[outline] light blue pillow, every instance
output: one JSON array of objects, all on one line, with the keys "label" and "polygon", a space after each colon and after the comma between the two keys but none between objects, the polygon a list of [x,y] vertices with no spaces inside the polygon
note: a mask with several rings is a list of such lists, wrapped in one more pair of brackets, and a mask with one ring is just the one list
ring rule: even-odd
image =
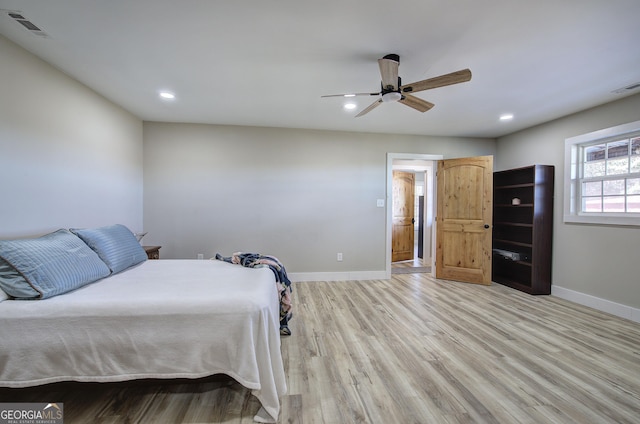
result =
[{"label": "light blue pillow", "polygon": [[35,239],[0,240],[0,288],[9,296],[21,299],[42,299],[68,292],[110,275],[109,269],[101,259],[77,237],[66,230],[62,229]]},{"label": "light blue pillow", "polygon": [[120,272],[134,265],[144,262],[148,258],[146,253],[134,235],[126,226],[119,224],[92,229],[71,229],[71,231],[83,240],[107,265],[113,274]]},{"label": "light blue pillow", "polygon": [[[39,293],[31,286],[27,282],[20,272],[16,270],[13,266],[0,257],[0,290],[4,292],[3,286],[12,292],[14,297],[21,298],[35,298],[39,296]],[[2,297],[2,293],[0,293],[0,297]]]}]

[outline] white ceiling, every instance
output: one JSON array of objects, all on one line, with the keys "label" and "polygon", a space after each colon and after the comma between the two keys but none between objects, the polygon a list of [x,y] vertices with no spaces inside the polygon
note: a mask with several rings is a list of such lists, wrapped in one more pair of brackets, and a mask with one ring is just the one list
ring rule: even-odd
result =
[{"label": "white ceiling", "polygon": [[[636,90],[622,95],[611,92],[640,81],[640,0],[327,0],[317,1],[289,0],[0,0],[0,9],[18,11],[48,34],[47,38],[35,36],[5,14],[0,12],[0,33],[144,120],[321,129],[407,134],[496,137],[640,92]],[[342,109],[344,98],[320,98],[324,94],[380,91],[380,77],[377,60],[389,52],[401,55],[399,73],[404,84],[470,67],[473,75],[472,81],[415,94],[437,105],[424,114],[398,103],[384,104],[361,118],[353,116],[373,101],[371,97],[357,97],[358,109],[348,112]],[[177,97],[172,103],[158,99],[158,91],[164,89],[174,91]],[[499,122],[499,114],[514,113],[512,122]]]}]

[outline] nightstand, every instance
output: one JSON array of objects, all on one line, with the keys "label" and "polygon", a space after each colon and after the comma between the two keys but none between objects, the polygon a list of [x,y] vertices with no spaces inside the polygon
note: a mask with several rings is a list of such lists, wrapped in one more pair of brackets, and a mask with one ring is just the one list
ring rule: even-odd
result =
[{"label": "nightstand", "polygon": [[149,260],[150,259],[159,259],[159,250],[162,246],[143,246],[144,249],[147,254]]}]

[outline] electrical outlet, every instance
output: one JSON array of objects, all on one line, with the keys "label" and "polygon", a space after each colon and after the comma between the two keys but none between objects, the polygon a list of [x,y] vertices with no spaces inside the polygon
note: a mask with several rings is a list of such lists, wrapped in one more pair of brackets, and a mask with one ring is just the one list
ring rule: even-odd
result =
[{"label": "electrical outlet", "polygon": [[337,253],[337,261],[343,261],[343,254],[341,253]]},{"label": "electrical outlet", "polygon": [[204,255],[200,253],[198,254],[197,255],[197,259],[202,260],[204,259]]}]

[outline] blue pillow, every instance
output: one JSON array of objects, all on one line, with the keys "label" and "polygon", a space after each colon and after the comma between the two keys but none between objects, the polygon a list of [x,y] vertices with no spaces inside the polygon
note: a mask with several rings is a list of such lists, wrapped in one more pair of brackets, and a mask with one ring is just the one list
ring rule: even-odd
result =
[{"label": "blue pillow", "polygon": [[107,265],[113,274],[120,272],[134,265],[144,262],[148,258],[146,253],[135,236],[126,226],[119,224],[92,229],[71,229],[71,231],[83,240]]},{"label": "blue pillow", "polygon": [[16,270],[13,266],[0,257],[0,290],[4,292],[3,286],[8,288],[6,289],[12,292],[12,297],[21,298],[35,298],[39,296],[39,294],[25,279],[20,272]]},{"label": "blue pillow", "polygon": [[0,240],[0,287],[7,295],[20,299],[43,299],[70,291],[110,275],[109,269],[101,259],[77,237],[66,230],[62,229],[36,239]]}]

